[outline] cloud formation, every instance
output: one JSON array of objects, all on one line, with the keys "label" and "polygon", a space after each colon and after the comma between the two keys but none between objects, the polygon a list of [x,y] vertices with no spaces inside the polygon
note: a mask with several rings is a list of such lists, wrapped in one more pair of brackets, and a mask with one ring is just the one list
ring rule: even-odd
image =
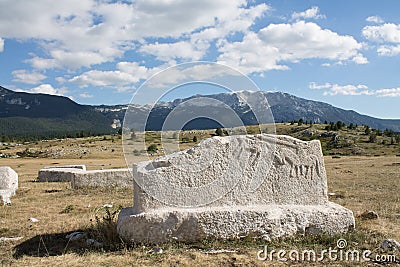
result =
[{"label": "cloud formation", "polygon": [[368,90],[368,86],[362,84],[354,85],[348,84],[350,85],[341,85],[328,83],[322,84],[318,84],[314,82],[309,82],[309,89],[316,90],[324,90],[323,94],[333,96],[340,95],[349,96],[370,95],[374,95],[380,97],[400,97],[400,88],[381,89],[373,91],[374,90]]},{"label": "cloud formation", "polygon": [[68,91],[66,88],[55,88],[50,84],[42,84],[38,86],[30,89],[28,90],[17,89],[16,91],[20,92],[35,93],[47,94],[54,95],[64,95],[69,92]]},{"label": "cloud formation", "polygon": [[268,70],[285,70],[289,68],[284,62],[296,63],[305,59],[324,59],[332,61],[353,61],[357,64],[364,64],[369,61],[361,54],[362,44],[356,41],[352,36],[340,35],[328,29],[323,29],[316,23],[300,21],[292,24],[271,24],[266,27],[261,29],[258,33],[250,32],[244,36],[243,41],[233,42],[225,42],[218,48],[221,54],[218,58],[218,62],[237,67],[245,73],[260,72]]},{"label": "cloud formation", "polygon": [[[141,51],[152,54],[161,60],[167,60],[171,58],[190,59],[201,59],[208,46],[211,31],[215,35],[210,38],[222,38],[233,32],[246,30],[253,23],[255,18],[261,16],[269,7],[265,4],[247,7],[247,1],[241,0],[223,0],[219,1],[207,0],[197,2],[181,0],[173,1],[138,0],[131,3],[88,0],[84,1],[76,0],[65,1],[57,0],[38,0],[29,2],[22,0],[6,0],[0,2],[0,37],[27,40],[37,40],[47,56],[39,55],[34,55],[27,62],[37,69],[46,69],[57,68],[76,69],[82,67],[89,67],[112,61],[122,56],[126,51],[135,50],[144,43]],[[147,43],[146,38],[186,38],[193,33],[193,37],[183,42],[161,44]],[[3,48],[3,39],[0,39],[0,52]]]},{"label": "cloud formation", "polygon": [[397,88],[383,89],[381,89],[376,91],[376,94],[383,97],[400,97],[400,87]]},{"label": "cloud formation", "polygon": [[320,15],[319,8],[320,7],[314,6],[309,9],[305,11],[301,12],[293,12],[291,16],[292,20],[309,19],[322,19],[326,18],[326,16],[321,14]]},{"label": "cloud formation", "polygon": [[88,87],[90,85],[101,87],[109,87],[118,89],[119,91],[123,91],[128,90],[127,86],[132,85],[136,82],[138,82],[138,78],[130,74],[119,71],[106,71],[92,70],[84,73],[78,76],[73,77],[69,81],[70,83],[74,83],[78,85],[82,88]]},{"label": "cloud formation", "polygon": [[381,17],[377,16],[371,16],[367,18],[366,21],[369,22],[380,24],[385,22],[384,21]]},{"label": "cloud formation", "polygon": [[16,70],[12,72],[14,82],[19,82],[27,84],[37,84],[41,82],[43,80],[47,78],[47,76],[37,72],[29,72],[26,70]]},{"label": "cloud formation", "polygon": [[379,55],[384,56],[395,56],[400,54],[400,25],[392,23],[385,23],[385,24],[374,26],[367,26],[363,28],[362,33],[365,38],[370,41],[379,44],[377,51]]}]

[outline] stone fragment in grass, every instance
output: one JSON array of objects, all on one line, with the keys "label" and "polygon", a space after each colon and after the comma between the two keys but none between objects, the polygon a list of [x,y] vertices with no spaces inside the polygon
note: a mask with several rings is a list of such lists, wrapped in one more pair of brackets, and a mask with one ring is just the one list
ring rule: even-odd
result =
[{"label": "stone fragment in grass", "polygon": [[11,196],[15,195],[16,191],[18,188],[18,175],[12,168],[7,166],[2,166],[4,167],[0,167],[0,196],[2,199],[4,205],[10,205],[11,203],[11,199],[10,201]]}]

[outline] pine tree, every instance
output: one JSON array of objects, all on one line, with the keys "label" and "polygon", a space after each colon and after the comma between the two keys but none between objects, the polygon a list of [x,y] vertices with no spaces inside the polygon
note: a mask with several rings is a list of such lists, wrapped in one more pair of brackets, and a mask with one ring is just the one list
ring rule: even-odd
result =
[{"label": "pine tree", "polygon": [[370,133],[369,140],[370,143],[375,143],[376,141],[377,135],[374,133]]}]

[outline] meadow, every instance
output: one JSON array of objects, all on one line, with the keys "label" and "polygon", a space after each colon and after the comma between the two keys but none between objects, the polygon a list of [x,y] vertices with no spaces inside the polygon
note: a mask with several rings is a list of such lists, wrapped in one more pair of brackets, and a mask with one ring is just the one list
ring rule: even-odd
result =
[{"label": "meadow", "polygon": [[[252,238],[233,240],[219,240],[209,239],[193,244],[187,244],[175,242],[156,246],[138,244],[132,245],[123,243],[116,234],[115,222],[120,208],[133,205],[133,189],[111,188],[100,189],[96,188],[72,189],[69,183],[42,183],[36,182],[38,170],[45,166],[76,164],[85,164],[88,169],[105,169],[126,167],[121,144],[121,135],[40,141],[20,144],[9,143],[0,145],[1,166],[11,166],[19,175],[19,188],[16,196],[12,197],[12,206],[0,206],[0,237],[22,237],[14,241],[0,241],[0,266],[180,266],[323,266],[327,265],[336,266],[377,266],[380,262],[354,262],[325,260],[320,262],[288,261],[259,261],[256,253],[267,245],[271,249],[299,250],[312,249],[319,251],[330,247],[334,248],[338,239],[342,238],[346,240],[348,249],[371,250],[373,255],[395,255],[400,264],[400,253],[385,251],[379,247],[384,239],[400,240],[400,144],[391,142],[391,137],[380,135],[371,143],[362,126],[354,129],[345,128],[337,131],[338,135],[320,138],[323,148],[328,180],[328,190],[330,200],[352,210],[356,219],[356,230],[347,234],[338,236],[317,235],[299,236],[268,242]],[[325,132],[326,125],[300,125],[287,123],[277,125],[276,133],[290,135],[306,140],[316,139],[320,134]],[[214,134],[215,130],[197,132],[193,131],[182,132],[179,138],[179,149],[185,149]],[[89,247],[80,242],[69,242],[65,235],[76,231],[82,231],[103,244],[100,248]],[[155,151],[152,158],[162,154],[160,133],[152,132],[146,136],[146,145],[155,144],[159,149]],[[362,219],[361,214],[370,209],[380,216],[376,219]],[[134,157],[135,161],[148,160],[147,153],[138,149]],[[248,131],[256,134],[256,127],[249,127]],[[28,218],[37,218],[39,222],[31,222]],[[158,253],[160,247],[163,253]],[[384,266],[396,265],[392,263]]]}]

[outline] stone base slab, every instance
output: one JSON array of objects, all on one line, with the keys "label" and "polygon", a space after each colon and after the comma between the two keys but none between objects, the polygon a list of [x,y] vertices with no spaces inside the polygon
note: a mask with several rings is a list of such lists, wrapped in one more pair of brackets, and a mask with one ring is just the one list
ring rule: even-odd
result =
[{"label": "stone base slab", "polygon": [[71,186],[75,189],[87,187],[116,187],[131,188],[133,185],[133,178],[131,173],[131,169],[126,168],[122,169],[117,169],[95,170],[86,171],[86,165],[72,165],[68,166],[64,166],[55,168],[44,168],[39,171],[37,182],[71,182]]},{"label": "stone base slab", "polygon": [[71,180],[71,186],[75,189],[89,187],[113,187],[128,188],[132,188],[133,182],[133,178],[131,173],[131,169],[124,168],[126,169],[114,169],[100,170],[96,170],[81,172],[75,172]]},{"label": "stone base slab", "polygon": [[57,168],[47,168],[41,169],[38,173],[38,177],[37,181],[40,182],[69,182],[73,179],[74,175],[78,172],[86,172],[82,169],[76,168],[70,168],[66,167],[66,168],[59,167]]},{"label": "stone base slab", "polygon": [[173,240],[188,242],[198,241],[206,237],[211,237],[219,239],[230,239],[251,236],[263,238],[267,240],[299,234],[320,233],[336,234],[348,232],[354,228],[355,223],[352,211],[334,203],[328,202],[323,205],[265,205],[224,207],[182,208],[173,208],[157,209],[150,212],[135,213],[134,208],[125,208],[119,214],[117,230],[122,239],[130,243],[163,243]]}]

